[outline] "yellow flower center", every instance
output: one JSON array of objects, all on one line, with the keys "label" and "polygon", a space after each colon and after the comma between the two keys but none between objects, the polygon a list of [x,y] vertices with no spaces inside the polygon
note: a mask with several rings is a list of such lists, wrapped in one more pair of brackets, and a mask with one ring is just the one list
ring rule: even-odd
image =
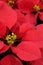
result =
[{"label": "yellow flower center", "polygon": [[39,11],[40,9],[41,8],[37,5],[36,5],[33,7],[35,11]]},{"label": "yellow flower center", "polygon": [[14,44],[14,42],[17,38],[17,34],[16,36],[13,32],[11,35],[7,35],[6,38],[7,43],[10,44]]},{"label": "yellow flower center", "polygon": [[8,0],[8,5],[12,6],[13,8],[14,2],[13,0],[12,0]]}]

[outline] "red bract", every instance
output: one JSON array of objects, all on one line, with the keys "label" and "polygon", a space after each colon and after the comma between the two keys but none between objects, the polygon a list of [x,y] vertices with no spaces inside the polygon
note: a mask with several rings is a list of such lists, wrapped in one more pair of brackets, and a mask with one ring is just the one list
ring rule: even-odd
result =
[{"label": "red bract", "polygon": [[30,21],[26,21],[25,18],[24,14],[23,14],[17,9],[15,9],[15,10],[17,14],[17,22],[19,22],[21,26],[24,22],[25,23],[29,22],[30,24]]},{"label": "red bract", "polygon": [[[32,14],[28,13],[27,15],[22,14],[20,11],[20,10],[15,9],[15,10],[17,14],[17,20],[20,24],[27,23],[27,22],[33,25],[36,25],[36,19],[37,15]],[[18,15],[19,15],[19,16],[18,17]]]},{"label": "red bract", "polygon": [[21,0],[17,2],[18,6],[18,7],[21,11],[26,13],[31,12],[29,13],[33,12],[37,12],[41,20],[43,21],[43,2],[41,0],[41,2],[38,0]]},{"label": "red bract", "polygon": [[7,0],[0,0],[0,1],[4,1],[7,2]]},{"label": "red bract", "polygon": [[36,19],[37,15],[31,14],[30,13],[25,16],[25,21],[26,21],[33,25],[36,25],[37,21],[36,23]]},{"label": "red bract", "polygon": [[[31,62],[30,61],[31,65],[43,65],[43,59],[38,59],[38,60]],[[28,64],[26,65],[29,65],[29,62]]]},{"label": "red bract", "polygon": [[[2,21],[6,26],[6,23],[8,27],[11,28],[17,20],[17,16],[16,12],[11,9],[7,4],[2,1],[0,1],[0,21]],[[15,19],[14,20],[14,18],[15,18]]]},{"label": "red bract", "polygon": [[10,54],[10,55],[5,56],[1,61],[0,63],[2,63],[0,65],[23,65],[19,59],[14,56]]},{"label": "red bract", "polygon": [[43,65],[43,48],[39,49],[41,50],[42,58],[39,59],[35,61],[31,61],[33,62],[30,64],[35,65]]},{"label": "red bract", "polygon": [[29,40],[36,43],[39,47],[39,48],[43,48],[43,24],[39,24],[41,25],[36,26],[36,28],[32,30],[27,32],[26,35],[27,36],[24,36],[23,40]]}]

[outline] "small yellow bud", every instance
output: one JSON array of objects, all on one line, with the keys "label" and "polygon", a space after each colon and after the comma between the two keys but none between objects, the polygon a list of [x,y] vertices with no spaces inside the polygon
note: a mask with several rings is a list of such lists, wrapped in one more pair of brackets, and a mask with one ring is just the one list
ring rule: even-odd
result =
[{"label": "small yellow bud", "polygon": [[13,6],[14,5],[14,1],[13,0],[9,0],[8,2],[8,6],[9,5]]},{"label": "small yellow bud", "polygon": [[40,9],[41,8],[37,5],[36,4],[33,8],[35,9],[33,10],[39,11]]}]

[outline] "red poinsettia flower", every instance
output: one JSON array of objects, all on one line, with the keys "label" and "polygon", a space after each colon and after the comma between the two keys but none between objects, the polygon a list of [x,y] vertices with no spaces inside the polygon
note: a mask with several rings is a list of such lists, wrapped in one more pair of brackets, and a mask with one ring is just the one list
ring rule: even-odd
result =
[{"label": "red poinsettia flower", "polygon": [[38,0],[20,0],[16,3],[18,4],[18,8],[23,12],[27,12],[25,13],[31,12],[32,13],[33,12],[37,12],[41,20],[43,20],[43,1],[41,0],[41,2]]},{"label": "red poinsettia flower", "polygon": [[[10,29],[11,30],[11,32],[9,31],[9,29],[6,28],[3,24],[0,24],[0,30],[2,31],[0,32],[0,54],[3,53],[8,50],[8,49],[11,48],[12,52],[15,53],[19,58],[23,60],[26,60],[26,61],[30,60],[30,61],[36,59],[40,57],[40,52],[39,49],[36,47],[37,46],[32,43],[32,42],[26,41],[24,40],[23,42],[22,39],[27,29],[28,30],[28,29],[32,29],[32,27],[28,25],[30,25],[25,23],[25,24],[22,24],[22,26],[18,27],[17,23],[16,25]],[[34,55],[35,52],[35,55]],[[28,27],[26,28],[26,27]],[[33,49],[31,50],[31,49]],[[25,53],[23,54],[23,53]],[[29,28],[30,27],[30,28]],[[20,29],[19,28],[20,28]],[[32,54],[31,54],[32,53]]]}]

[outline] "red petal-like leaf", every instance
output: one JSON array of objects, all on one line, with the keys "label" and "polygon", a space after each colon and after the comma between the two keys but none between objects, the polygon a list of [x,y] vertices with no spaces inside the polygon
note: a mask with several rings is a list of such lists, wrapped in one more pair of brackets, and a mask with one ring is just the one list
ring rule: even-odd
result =
[{"label": "red petal-like leaf", "polygon": [[0,38],[4,36],[6,32],[6,27],[1,21],[0,23]]},{"label": "red petal-like leaf", "polygon": [[19,59],[12,55],[8,55],[4,57],[1,61],[1,65],[22,65],[21,61]]},{"label": "red petal-like leaf", "polygon": [[0,43],[0,51],[4,46],[4,44],[1,40]]},{"label": "red petal-like leaf", "polygon": [[25,23],[21,25],[20,28],[19,33],[21,34],[25,33],[29,30],[34,29],[32,28],[36,27],[29,23]]},{"label": "red petal-like leaf", "polygon": [[1,7],[0,12],[0,21],[2,21],[5,25],[6,23],[6,27],[7,26],[10,28],[15,24],[17,19],[17,15],[16,12],[11,9],[10,6],[9,6],[4,2],[1,3],[0,1],[1,5],[4,5],[2,7],[0,6]]},{"label": "red petal-like leaf", "polygon": [[12,50],[13,52],[17,54],[17,55],[21,60],[30,61],[35,60],[41,57],[41,55],[40,51],[36,45],[34,44],[32,43],[34,42],[26,41],[28,42],[25,41],[23,42],[21,42],[15,49],[13,46]]},{"label": "red petal-like leaf", "polygon": [[31,14],[30,13],[25,16],[25,20],[29,23],[34,24],[32,25],[36,25],[36,19],[37,15]]},{"label": "red petal-like leaf", "polygon": [[39,60],[34,61],[30,64],[35,65],[43,65],[43,59],[39,59]]},{"label": "red petal-like leaf", "polygon": [[0,54],[6,52],[9,48],[10,46],[4,44],[4,46],[1,50],[0,48]]},{"label": "red petal-like leaf", "polygon": [[41,48],[43,47],[43,25],[40,25],[36,27],[36,29],[28,31],[25,35],[24,34],[23,40],[31,41],[35,43],[35,45],[36,43],[38,47]]}]

